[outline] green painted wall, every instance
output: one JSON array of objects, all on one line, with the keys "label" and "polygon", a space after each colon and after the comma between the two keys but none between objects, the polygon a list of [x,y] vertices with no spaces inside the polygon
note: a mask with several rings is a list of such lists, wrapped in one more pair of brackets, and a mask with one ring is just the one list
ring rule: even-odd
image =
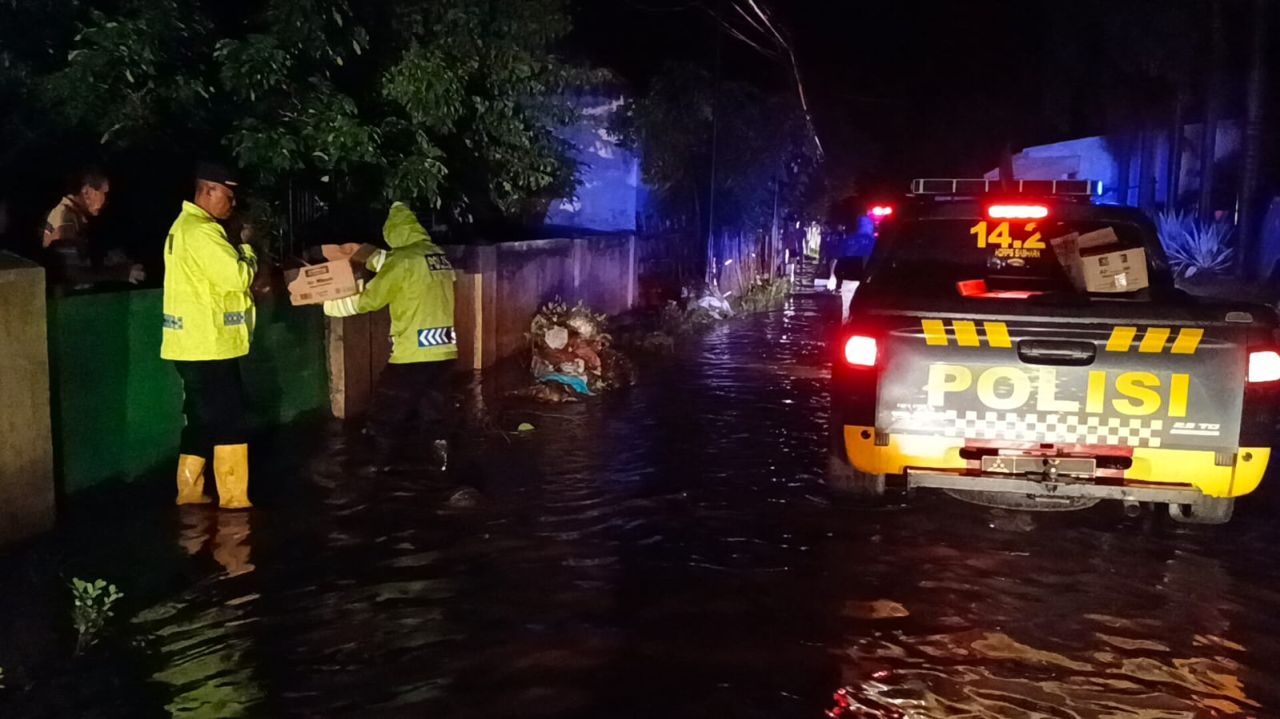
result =
[{"label": "green painted wall", "polygon": [[[161,334],[162,294],[159,289],[53,298],[48,306],[54,446],[64,490],[68,494],[106,482],[130,481],[174,464],[183,420],[181,384],[172,365],[158,358]],[[329,404],[322,314],[315,308],[297,308],[273,303],[260,304],[252,351],[242,366],[254,424],[258,428],[291,421],[302,415],[327,410]]]}]

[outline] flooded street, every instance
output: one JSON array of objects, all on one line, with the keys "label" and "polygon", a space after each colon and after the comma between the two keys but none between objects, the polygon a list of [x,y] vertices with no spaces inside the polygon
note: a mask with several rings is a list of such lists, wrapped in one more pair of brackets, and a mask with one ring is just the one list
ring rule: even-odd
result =
[{"label": "flooded street", "polygon": [[[84,500],[56,536],[0,559],[0,665],[6,669],[0,717],[572,717],[576,718],[823,717],[846,687],[847,717],[1280,717],[1280,530],[1275,521],[1276,472],[1259,495],[1240,501],[1235,522],[1222,527],[1180,526],[1150,515],[1126,521],[1117,506],[1049,516],[1003,513],[924,493],[901,505],[871,509],[830,500],[821,483],[827,405],[824,337],[835,299],[801,295],[786,310],[725,324],[672,360],[647,365],[635,389],[591,404],[514,409],[490,397],[493,421],[507,430],[526,420],[535,431],[491,436],[456,462],[456,476],[479,491],[450,501],[458,485],[412,460],[386,476],[363,476],[360,439],[336,426],[277,440],[272,451],[288,457],[255,474],[257,510],[239,515],[169,507],[167,484]],[[65,583],[70,576],[108,579],[123,590],[115,638],[81,660],[70,661]]]}]

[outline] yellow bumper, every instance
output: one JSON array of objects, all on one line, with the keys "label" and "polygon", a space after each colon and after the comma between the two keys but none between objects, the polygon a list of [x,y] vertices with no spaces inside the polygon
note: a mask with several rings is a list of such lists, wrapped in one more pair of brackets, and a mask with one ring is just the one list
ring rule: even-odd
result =
[{"label": "yellow bumper", "polygon": [[[1193,486],[1206,496],[1224,498],[1243,496],[1252,492],[1259,486],[1268,464],[1271,452],[1270,448],[1242,448],[1237,452],[1234,466],[1217,466],[1213,451],[1135,448],[1132,455],[1132,466],[1122,474],[1126,482]],[[973,468],[969,461],[959,456],[965,439],[910,435],[891,435],[887,446],[876,446],[874,427],[844,426],[845,448],[851,464],[860,471],[876,474],[901,475],[909,468],[945,471],[959,471]]]}]

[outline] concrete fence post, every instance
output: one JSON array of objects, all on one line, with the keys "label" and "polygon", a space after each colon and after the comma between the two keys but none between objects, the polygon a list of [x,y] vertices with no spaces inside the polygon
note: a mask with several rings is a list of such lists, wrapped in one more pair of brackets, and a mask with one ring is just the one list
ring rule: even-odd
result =
[{"label": "concrete fence post", "polygon": [[346,401],[347,397],[345,348],[345,325],[341,318],[325,317],[326,352],[329,382],[329,393],[332,416],[344,420],[347,416]]},{"label": "concrete fence post", "polygon": [[47,321],[44,271],[40,266],[11,254],[0,252],[0,337],[4,337],[4,349],[0,354],[0,545],[28,538],[53,528],[56,516],[50,401]]},{"label": "concrete fence post", "polygon": [[498,360],[498,349],[497,345],[499,301],[500,294],[498,266],[498,247],[493,245],[475,247],[475,275],[473,319],[475,325],[473,337],[474,369],[482,369],[490,366]]},{"label": "concrete fence post", "polygon": [[638,277],[637,256],[636,258],[637,245],[636,234],[628,235],[628,264],[627,283],[628,281],[626,308],[631,309],[637,305],[637,293]]}]

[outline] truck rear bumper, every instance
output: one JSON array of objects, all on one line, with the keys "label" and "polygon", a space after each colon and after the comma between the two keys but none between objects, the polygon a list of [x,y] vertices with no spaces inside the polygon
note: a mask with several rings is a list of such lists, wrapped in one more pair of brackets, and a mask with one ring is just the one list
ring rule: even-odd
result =
[{"label": "truck rear bumper", "polygon": [[[1135,448],[1130,451],[1131,467],[1108,478],[1123,481],[1098,484],[1083,482],[1056,483],[1064,486],[1097,488],[1101,494],[1059,496],[1117,497],[1113,492],[1147,490],[1166,492],[1190,492],[1217,498],[1239,497],[1253,492],[1259,485],[1269,462],[1271,448],[1240,448],[1225,464],[1213,451]],[[865,473],[922,477],[937,476],[939,481],[975,481],[983,485],[958,487],[949,484],[941,488],[1001,491],[990,483],[1025,482],[1042,489],[1047,483],[1012,475],[983,475],[978,464],[961,456],[965,439],[909,435],[892,435],[877,443],[875,427],[847,426],[843,428],[844,449],[852,466]],[[1009,491],[1019,492],[1027,485],[1009,484]],[[1136,501],[1168,501],[1140,499]],[[942,486],[919,484],[914,486]]]},{"label": "truck rear bumper", "polygon": [[1187,487],[1162,487],[1096,484],[1084,482],[1052,482],[1021,478],[990,475],[975,475],[915,470],[908,469],[905,476],[907,488],[924,488],[1016,494],[1031,497],[1074,499],[1104,499],[1172,504],[1190,504],[1203,495],[1198,489]]}]

